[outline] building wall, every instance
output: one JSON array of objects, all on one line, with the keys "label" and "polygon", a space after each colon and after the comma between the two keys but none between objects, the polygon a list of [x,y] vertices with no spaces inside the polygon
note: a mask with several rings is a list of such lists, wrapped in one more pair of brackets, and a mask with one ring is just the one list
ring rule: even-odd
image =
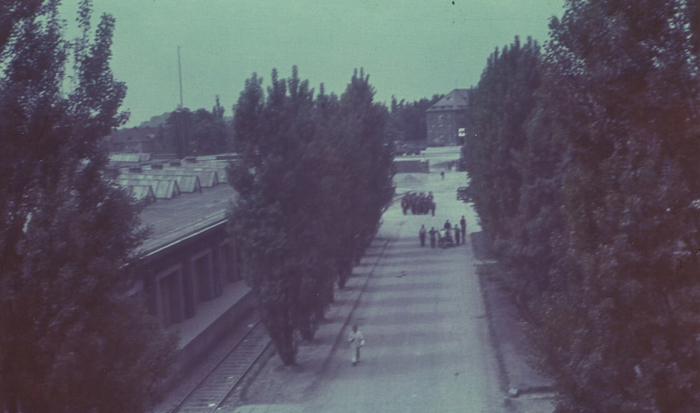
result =
[{"label": "building wall", "polygon": [[185,373],[216,345],[220,340],[240,323],[254,309],[255,299],[249,288],[241,282],[240,253],[225,231],[226,223],[222,223],[204,232],[181,240],[143,258],[135,269],[136,275],[142,278],[128,294],[143,301],[152,314],[156,316],[163,327],[177,328],[177,325],[197,315],[199,306],[203,303],[221,298],[226,284],[235,284],[227,289],[227,296],[230,300],[232,290],[239,299],[215,304],[217,308],[225,310],[213,320],[210,313],[202,312],[201,317],[191,320],[204,328],[195,336],[189,336],[187,340],[181,337],[180,347],[181,355],[178,368]]},{"label": "building wall", "polygon": [[421,160],[401,160],[395,159],[394,164],[396,168],[396,173],[430,173],[430,165],[428,160],[423,161]]},{"label": "building wall", "polygon": [[428,132],[428,146],[453,146],[462,144],[462,139],[458,135],[459,128],[466,127],[466,120],[463,111],[432,111],[426,113],[426,120]]},{"label": "building wall", "polygon": [[136,269],[136,273],[143,279],[143,296],[147,307],[152,314],[156,315],[164,327],[179,323],[196,314],[198,304],[215,299],[221,295],[225,284],[235,282],[241,279],[237,252],[232,241],[228,239],[222,225],[191,239],[187,239],[145,258]]}]

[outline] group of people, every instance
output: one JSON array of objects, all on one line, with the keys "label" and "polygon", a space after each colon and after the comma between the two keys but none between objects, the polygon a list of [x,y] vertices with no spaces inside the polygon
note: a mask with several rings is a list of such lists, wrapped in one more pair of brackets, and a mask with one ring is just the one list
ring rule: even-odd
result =
[{"label": "group of people", "polygon": [[[454,233],[454,245],[466,244],[466,234],[467,224],[464,216],[459,220],[459,225],[452,225],[448,218],[443,227],[443,237],[447,237],[451,239],[453,231]],[[435,248],[441,237],[440,232],[433,227],[428,231],[423,224],[419,230],[419,238],[421,247],[425,246],[427,236],[429,235],[430,243],[431,248]]]},{"label": "group of people", "polygon": [[401,201],[402,212],[405,216],[410,209],[412,215],[422,215],[430,213],[434,216],[436,208],[436,204],[433,200],[433,195],[431,190],[426,194],[423,192],[417,193],[413,192],[409,192],[404,195]]}]

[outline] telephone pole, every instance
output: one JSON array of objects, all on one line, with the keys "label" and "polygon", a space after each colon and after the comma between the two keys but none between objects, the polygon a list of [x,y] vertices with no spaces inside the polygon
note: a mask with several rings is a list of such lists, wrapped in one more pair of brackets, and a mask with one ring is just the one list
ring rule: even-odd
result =
[{"label": "telephone pole", "polygon": [[184,107],[183,100],[182,79],[181,66],[180,50],[180,46],[177,47],[178,59],[178,63],[179,83],[180,99],[180,103],[179,108],[181,109]]}]

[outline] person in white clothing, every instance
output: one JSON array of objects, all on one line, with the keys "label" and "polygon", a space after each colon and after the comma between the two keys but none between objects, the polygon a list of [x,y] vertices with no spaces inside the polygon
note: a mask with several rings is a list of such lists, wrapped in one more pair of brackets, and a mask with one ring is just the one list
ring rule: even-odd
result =
[{"label": "person in white clothing", "polygon": [[360,349],[364,344],[364,338],[362,332],[358,330],[358,326],[354,325],[348,337],[348,341],[350,342],[351,353],[351,357],[352,365],[356,366],[360,359]]}]

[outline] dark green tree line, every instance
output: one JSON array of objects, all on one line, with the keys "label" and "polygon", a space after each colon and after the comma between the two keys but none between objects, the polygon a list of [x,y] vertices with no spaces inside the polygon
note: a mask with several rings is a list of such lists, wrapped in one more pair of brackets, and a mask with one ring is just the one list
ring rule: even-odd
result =
[{"label": "dark green tree line", "polygon": [[187,108],[180,108],[170,113],[164,125],[159,128],[157,139],[161,146],[159,150],[176,154],[179,159],[189,156],[196,156],[218,154],[228,152],[232,149],[231,135],[229,126],[223,117],[225,110],[221,105],[217,95],[216,103],[211,112],[203,108],[198,109],[194,112]]},{"label": "dark green tree line", "polygon": [[[517,37],[512,44],[494,52],[489,58],[478,87],[472,92],[468,119],[470,134],[462,150],[463,162],[470,177],[470,189],[483,231],[487,236],[497,257],[505,267],[512,269],[513,273],[503,274],[517,303],[524,309],[523,303],[542,286],[540,251],[532,248],[538,243],[528,243],[532,233],[531,225],[520,225],[519,214],[526,214],[532,219],[532,208],[527,204],[531,199],[521,197],[526,191],[525,185],[531,185],[535,182],[524,182],[522,167],[531,159],[522,154],[528,150],[527,124],[535,106],[535,94],[541,82],[539,70],[540,50],[536,42],[529,38],[523,45]],[[531,206],[538,210],[539,204]]]},{"label": "dark green tree line", "polygon": [[[3,149],[0,153],[0,311],[0,408],[12,412],[106,412],[145,411],[153,385],[167,373],[174,354],[175,341],[164,336],[155,321],[124,296],[128,274],[124,266],[130,262],[132,250],[144,239],[130,194],[102,179],[106,158],[99,148],[99,141],[127,119],[128,113],[118,111],[127,87],[113,78],[109,65],[111,41],[115,23],[113,16],[103,15],[94,31],[91,25],[91,3],[82,0],[77,21],[83,36],[72,42],[65,41],[57,1],[9,5],[10,14],[3,14],[3,35],[0,39],[0,137]],[[66,67],[73,64],[72,89],[67,90]]]},{"label": "dark green tree line", "polygon": [[[491,153],[507,150],[511,159],[489,159],[487,164],[479,164],[478,154],[465,153],[474,157],[472,188],[485,231],[495,239],[500,260],[512,278],[522,277],[533,323],[530,329],[542,361],[541,367],[554,378],[559,392],[558,412],[688,412],[697,410],[700,385],[700,355],[696,337],[700,327],[700,288],[697,262],[699,218],[697,161],[700,157],[698,60],[698,4],[692,1],[644,1],[568,0],[562,20],[552,19],[550,40],[539,63],[540,85],[534,91],[535,103],[522,124],[525,134],[520,146],[513,148],[490,137],[490,150],[476,136],[471,138],[472,146]],[[515,205],[501,199],[494,205],[497,190],[476,184],[508,179],[518,191]],[[486,118],[500,119],[518,114],[517,107],[478,106]],[[497,120],[485,130],[495,137],[505,126]],[[514,180],[502,169],[510,169],[516,172]]]},{"label": "dark green tree line", "polygon": [[394,140],[411,141],[427,143],[427,127],[425,113],[428,109],[440,100],[444,95],[434,94],[431,99],[423,98],[419,100],[411,102],[407,102],[403,99],[399,101],[392,96],[390,112],[390,126],[391,126]]},{"label": "dark green tree line", "polygon": [[542,314],[560,313],[563,319],[576,319],[576,326],[543,316],[548,359],[565,394],[561,406],[572,411],[630,411],[693,412],[700,403],[700,353],[695,340],[700,327],[698,267],[696,261],[700,212],[696,207],[700,152],[698,136],[699,91],[697,58],[694,52],[698,31],[691,29],[697,4],[681,1],[612,2],[608,1],[571,1],[561,21],[553,21],[546,66],[554,89],[543,92],[553,117],[563,127],[553,132],[558,139],[565,139],[572,158],[564,170],[561,190],[568,262],[558,276],[558,289],[541,306]]},{"label": "dark green tree line", "polygon": [[[391,199],[391,149],[385,134],[387,111],[383,106],[372,102],[374,92],[365,76],[355,74],[345,93],[339,99],[334,95],[325,95],[323,89],[315,99],[307,81],[300,81],[296,66],[290,79],[280,80],[275,69],[266,94],[256,74],[247,80],[234,111],[233,132],[242,159],[229,169],[232,184],[239,194],[230,214],[231,229],[243,253],[245,278],[256,294],[259,311],[284,364],[295,364],[296,348],[294,335],[297,331],[307,340],[312,339],[318,319],[331,301],[335,281],[349,274],[353,262],[376,230],[383,210]],[[354,183],[365,187],[353,187]]]}]

